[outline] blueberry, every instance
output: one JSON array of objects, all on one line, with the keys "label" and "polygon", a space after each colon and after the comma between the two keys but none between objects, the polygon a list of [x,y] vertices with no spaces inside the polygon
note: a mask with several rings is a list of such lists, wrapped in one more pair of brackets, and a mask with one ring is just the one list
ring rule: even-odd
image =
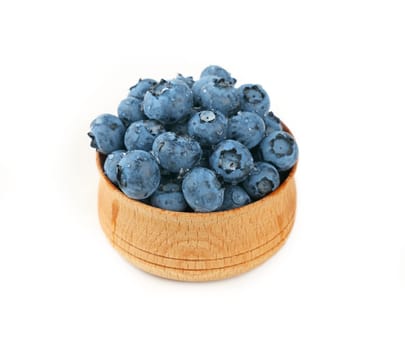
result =
[{"label": "blueberry", "polygon": [[219,210],[223,211],[224,210],[228,210],[240,207],[248,204],[251,203],[251,199],[247,193],[242,187],[235,185],[229,185],[225,187],[224,198],[224,200],[222,205]]},{"label": "blueberry", "polygon": [[298,156],[298,148],[293,136],[288,133],[284,131],[272,131],[268,136],[264,138],[260,144],[261,152],[264,160],[271,163],[276,166],[279,171],[284,171],[289,169],[293,167],[297,160]]},{"label": "blueberry", "polygon": [[110,114],[102,114],[93,120],[90,126],[90,132],[88,132],[88,136],[92,139],[91,142],[91,146],[101,153],[106,154],[106,155],[116,150],[123,149],[124,147],[123,139],[125,131],[125,127],[121,120],[115,116]]},{"label": "blueberry", "polygon": [[181,212],[187,210],[187,204],[185,200],[181,189],[181,185],[178,181],[171,179],[162,179],[160,184],[158,188],[155,192],[151,197],[151,204],[156,207],[168,210]]},{"label": "blueberry", "polygon": [[263,197],[267,194],[273,191],[280,185],[280,181],[279,174],[277,170],[273,165],[263,162],[256,162],[254,167],[247,179],[243,182],[243,186],[249,195],[254,199],[259,199]]},{"label": "blueberry", "polygon": [[165,131],[164,127],[158,122],[154,120],[142,120],[133,123],[129,126],[125,134],[124,138],[124,142],[127,150],[133,150],[137,149],[142,150],[149,151],[152,149],[152,145],[154,141],[157,136]]},{"label": "blueberry", "polygon": [[226,138],[227,124],[227,118],[223,114],[219,112],[209,111],[200,111],[193,115],[188,122],[188,131],[189,135],[195,138],[202,145],[214,145]]},{"label": "blueberry", "polygon": [[157,120],[165,124],[173,124],[190,114],[193,104],[193,97],[191,89],[186,84],[175,79],[176,80],[169,81],[161,80],[160,83],[153,87],[150,91],[146,92],[143,104],[144,108],[144,112],[148,118]]},{"label": "blueberry", "polygon": [[129,95],[127,96],[135,98],[142,101],[147,91],[151,90],[158,83],[154,80],[152,79],[139,79],[138,83],[130,88]]},{"label": "blueberry", "polygon": [[236,184],[244,180],[249,174],[253,166],[253,157],[247,148],[242,144],[234,140],[225,140],[218,144],[210,158],[210,167],[226,182]]},{"label": "blueberry", "polygon": [[268,95],[261,85],[253,84],[246,84],[239,87],[238,90],[240,100],[240,104],[241,110],[246,111],[257,113],[258,115],[263,116],[266,114],[270,107],[270,100]]},{"label": "blueberry", "polygon": [[188,169],[190,169],[200,160],[202,151],[198,142],[188,137],[177,135],[172,132],[165,132],[156,137],[152,147],[152,153],[162,167],[173,173],[180,173],[184,172]]},{"label": "blueberry", "polygon": [[205,109],[218,111],[225,115],[225,116],[229,116],[237,112],[240,106],[239,101],[238,90],[234,88],[234,83],[227,80],[223,78],[215,77],[211,77],[206,84],[202,86],[200,95],[201,101],[201,106]]},{"label": "blueberry", "polygon": [[176,80],[178,80],[184,83],[191,89],[194,84],[194,80],[192,76],[185,77],[181,74],[178,74],[176,78]]},{"label": "blueberry", "polygon": [[193,101],[195,106],[201,106],[201,96],[202,90],[206,84],[207,85],[210,82],[217,78],[217,77],[210,76],[206,76],[196,81],[193,85],[192,89],[193,97]]},{"label": "blueberry", "polygon": [[116,150],[108,155],[105,160],[103,168],[106,175],[112,183],[116,184],[117,186],[117,179],[116,174],[118,162],[122,159],[126,152],[125,150]]},{"label": "blueberry", "polygon": [[263,119],[266,127],[265,134],[266,136],[270,134],[273,131],[279,131],[283,130],[282,125],[280,119],[273,114],[273,112],[269,112],[263,116]]},{"label": "blueberry", "polygon": [[237,112],[239,113],[229,119],[228,124],[228,129],[227,134],[228,138],[234,139],[245,145],[248,149],[252,148],[260,143],[264,136],[265,130],[265,124],[263,120],[260,116],[255,113],[249,112]]},{"label": "blueberry", "polygon": [[217,210],[222,205],[224,197],[224,191],[214,172],[209,169],[201,167],[196,167],[189,172],[185,177],[182,184],[182,188],[185,199],[191,208],[198,212],[211,212]]},{"label": "blueberry", "polygon": [[147,119],[143,112],[142,104],[142,100],[132,97],[128,97],[121,101],[118,107],[118,116],[123,122],[125,126],[129,125],[133,122],[144,119]]},{"label": "blueberry", "polygon": [[219,66],[213,65],[207,67],[201,72],[200,79],[209,76],[217,76],[215,77],[223,78],[229,81],[233,81],[233,85],[237,81],[233,78],[232,78],[230,73],[228,72],[223,68]]},{"label": "blueberry", "polygon": [[135,199],[144,199],[150,197],[155,192],[159,185],[160,181],[160,174],[159,167],[155,159],[150,153],[140,150],[134,150],[126,153],[118,163],[117,168],[117,181],[120,188],[128,197]]}]

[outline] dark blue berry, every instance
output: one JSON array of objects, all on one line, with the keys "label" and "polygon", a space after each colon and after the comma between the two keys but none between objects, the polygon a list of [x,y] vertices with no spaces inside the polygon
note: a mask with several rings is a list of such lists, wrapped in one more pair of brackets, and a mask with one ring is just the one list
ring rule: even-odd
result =
[{"label": "dark blue berry", "polygon": [[247,179],[243,182],[243,186],[252,199],[259,199],[263,197],[267,194],[273,191],[280,185],[280,181],[279,174],[277,170],[273,165],[263,162],[256,162],[254,167]]},{"label": "dark blue berry", "polygon": [[194,84],[194,81],[192,76],[185,77],[181,74],[178,74],[176,78],[176,80],[178,80],[184,83],[191,89]]},{"label": "dark blue berry", "polygon": [[139,79],[138,83],[130,88],[129,94],[128,96],[135,98],[142,101],[147,91],[151,90],[157,83],[155,80],[151,79]]},{"label": "dark blue berry", "polygon": [[269,112],[263,116],[263,119],[266,127],[265,134],[266,136],[270,134],[271,132],[275,131],[279,131],[283,130],[282,125],[280,119],[273,114],[273,112]]},{"label": "dark blue berry", "polygon": [[162,81],[145,94],[143,105],[144,107],[144,112],[148,118],[157,120],[164,124],[173,124],[188,116],[191,111],[193,104],[193,97],[191,89],[186,84],[175,79],[171,81]]},{"label": "dark blue berry", "polygon": [[229,185],[225,187],[224,198],[224,200],[222,205],[219,210],[221,211],[226,210],[234,209],[248,204],[251,203],[251,199],[247,193],[242,187],[235,185]]},{"label": "dark blue berry", "polygon": [[245,145],[248,149],[252,148],[260,143],[264,136],[265,130],[265,124],[263,120],[260,116],[255,113],[249,112],[237,112],[239,113],[229,119],[227,135],[229,139],[234,139]]},{"label": "dark blue berry", "polygon": [[288,133],[284,131],[272,131],[268,136],[264,138],[260,144],[261,153],[264,160],[271,163],[276,166],[278,170],[283,171],[287,170],[293,167],[296,162],[298,158],[298,148],[293,136]]},{"label": "dark blue berry", "polygon": [[260,85],[254,84],[246,84],[239,87],[238,90],[240,101],[240,106],[242,111],[246,111],[253,112],[263,117],[268,111],[270,107],[270,100],[268,95],[264,89]]},{"label": "dark blue berry", "polygon": [[134,150],[126,153],[118,163],[117,168],[117,181],[120,188],[128,197],[135,199],[144,199],[150,197],[155,192],[159,185],[160,181],[160,174],[159,167],[155,159],[150,153],[140,150]]},{"label": "dark blue berry", "polygon": [[242,144],[234,140],[225,140],[217,145],[210,158],[210,166],[224,181],[232,184],[236,184],[246,179],[253,167],[253,157],[247,148]]},{"label": "dark blue berry", "polygon": [[118,116],[126,127],[132,123],[139,120],[146,119],[146,117],[143,112],[142,104],[142,100],[137,99],[132,97],[128,97],[121,101],[118,107]]},{"label": "dark blue berry", "polygon": [[133,123],[129,126],[125,134],[124,141],[127,150],[133,150],[137,149],[142,150],[149,151],[152,149],[152,145],[154,141],[157,136],[165,131],[164,127],[158,122],[154,120],[142,120]]},{"label": "dark blue berry", "polygon": [[188,122],[188,131],[189,135],[195,138],[202,146],[214,145],[226,138],[227,124],[227,118],[221,113],[217,111],[200,111],[193,115]]},{"label": "dark blue berry", "polygon": [[123,149],[124,145],[123,139],[125,131],[125,127],[121,120],[115,116],[110,114],[102,114],[93,120],[90,126],[90,131],[88,135],[91,139],[91,146],[101,153],[106,154],[112,153],[113,151]]},{"label": "dark blue berry", "polygon": [[202,151],[198,142],[188,137],[177,135],[172,132],[165,132],[156,137],[152,147],[152,152],[160,165],[162,167],[173,173],[183,173],[194,166],[200,160]]},{"label": "dark blue berry", "polygon": [[126,152],[125,150],[116,150],[108,155],[105,160],[103,168],[106,175],[112,183],[116,184],[117,186],[117,179],[116,175],[118,162],[122,159]]},{"label": "dark blue berry", "polygon": [[206,84],[205,83],[201,89],[200,97],[201,99],[201,106],[205,109],[218,111],[227,116],[232,115],[238,111],[240,105],[239,102],[238,90],[234,88],[234,83],[230,82],[223,78],[211,77]]},{"label": "dark blue berry", "polygon": [[222,205],[224,197],[224,191],[214,172],[208,168],[196,167],[189,172],[185,177],[182,184],[182,188],[185,199],[191,208],[198,212],[211,212],[217,210]]},{"label": "dark blue berry", "polygon": [[233,78],[232,78],[230,73],[223,68],[219,66],[213,65],[207,67],[201,72],[200,79],[209,76],[215,76],[221,78],[223,78],[229,81],[233,81],[233,85],[237,81]]},{"label": "dark blue berry", "polygon": [[187,204],[185,200],[182,192],[180,183],[174,179],[166,178],[162,178],[159,187],[151,197],[151,204],[156,207],[168,210],[181,212],[187,210]]}]

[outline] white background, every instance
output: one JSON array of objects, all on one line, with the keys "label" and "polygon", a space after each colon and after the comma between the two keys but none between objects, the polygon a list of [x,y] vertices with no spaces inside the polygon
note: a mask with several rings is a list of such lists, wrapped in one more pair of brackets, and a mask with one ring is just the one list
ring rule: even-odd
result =
[{"label": "white background", "polygon": [[[0,349],[403,349],[405,277],[404,135],[405,97],[404,11],[400,1],[200,1],[6,1],[0,3],[0,151]],[[130,266],[108,243],[98,223],[96,201],[98,176],[86,133],[91,119],[103,112],[115,113],[117,104],[139,77],[171,78],[178,72],[196,77],[207,64],[221,64],[242,83],[261,83],[270,95],[273,111],[286,122],[298,139],[301,154],[297,178],[299,200],[296,224],[285,247],[264,265],[240,277],[214,283],[182,283],[155,278]]]}]

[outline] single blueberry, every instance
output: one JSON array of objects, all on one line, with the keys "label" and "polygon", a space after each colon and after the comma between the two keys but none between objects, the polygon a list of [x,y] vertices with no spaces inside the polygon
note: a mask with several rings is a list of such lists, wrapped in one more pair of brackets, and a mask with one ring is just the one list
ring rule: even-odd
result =
[{"label": "single blueberry", "polygon": [[88,132],[88,135],[91,139],[91,147],[95,148],[99,152],[106,155],[111,153],[116,150],[123,149],[124,147],[123,139],[125,131],[125,127],[121,120],[115,116],[110,114],[102,114],[93,120],[90,126],[90,132]]},{"label": "single blueberry", "polygon": [[129,95],[127,96],[135,98],[142,101],[147,91],[151,90],[158,83],[154,80],[152,79],[139,79],[138,83],[130,88]]},{"label": "single blueberry", "polygon": [[251,199],[247,193],[242,187],[235,185],[229,185],[225,187],[224,196],[224,200],[222,206],[218,209],[221,211],[233,209],[246,205],[250,203],[251,203]]},{"label": "single blueberry", "polygon": [[238,90],[240,100],[240,104],[241,110],[246,111],[253,112],[263,117],[268,111],[270,107],[270,100],[268,95],[261,85],[253,84],[246,84],[239,87]]},{"label": "single blueberry", "polygon": [[154,120],[142,120],[133,123],[129,126],[125,134],[124,138],[124,142],[127,150],[133,150],[137,149],[142,150],[149,151],[152,149],[152,145],[154,141],[157,136],[165,131],[164,127],[158,122]]},{"label": "single blueberry", "polygon": [[298,158],[298,149],[297,145],[293,136],[288,133],[284,131],[274,131],[264,138],[260,144],[261,152],[264,160],[271,163],[276,166],[279,171],[284,171],[289,169],[293,167],[296,162]]},{"label": "single blueberry", "polygon": [[236,184],[244,180],[249,174],[254,164],[252,155],[244,145],[234,140],[225,140],[218,144],[210,157],[210,166],[224,181],[232,184]]},{"label": "single blueberry", "polygon": [[144,199],[150,197],[155,192],[159,185],[160,181],[160,174],[159,167],[155,159],[150,153],[140,150],[134,150],[126,153],[118,163],[117,168],[117,181],[120,188],[128,197],[135,199]]},{"label": "single blueberry", "polygon": [[116,150],[108,155],[105,160],[103,168],[106,175],[113,184],[117,185],[117,179],[116,174],[118,162],[122,159],[126,152],[126,150]]},{"label": "single blueberry", "polygon": [[181,212],[187,210],[187,204],[185,200],[182,192],[180,183],[174,179],[166,178],[162,178],[159,187],[151,197],[151,204],[156,207],[168,210]]},{"label": "single blueberry", "polygon": [[188,131],[189,135],[195,138],[202,146],[214,145],[223,140],[226,139],[227,125],[227,118],[221,113],[217,111],[200,111],[193,115],[188,122]]},{"label": "single blueberry", "polygon": [[217,210],[222,205],[224,197],[224,191],[214,172],[209,169],[201,167],[195,167],[185,177],[182,184],[182,188],[185,199],[191,208],[198,212],[211,212]]},{"label": "single blueberry", "polygon": [[263,162],[256,162],[254,167],[247,179],[243,182],[243,186],[252,199],[259,199],[263,197],[267,194],[273,191],[280,185],[280,181],[279,174],[277,170],[273,165]]},{"label": "single blueberry", "polygon": [[191,89],[194,84],[194,81],[192,76],[190,76],[186,77],[179,73],[176,78],[176,80],[178,80],[184,83]]},{"label": "single blueberry", "polygon": [[173,124],[179,121],[190,113],[193,106],[193,97],[191,89],[186,84],[175,79],[176,80],[168,81],[163,80],[149,91],[145,95],[143,104],[144,108],[144,112],[148,118],[157,120],[165,124]]},{"label": "single blueberry", "polygon": [[275,131],[279,131],[283,130],[282,125],[280,119],[273,114],[273,112],[269,112],[263,116],[263,119],[266,127],[265,134],[266,136],[270,134],[271,132]]},{"label": "single blueberry", "polygon": [[227,138],[234,139],[245,145],[249,149],[254,147],[260,143],[264,136],[265,130],[265,124],[263,120],[260,116],[255,113],[251,112],[237,112],[239,113],[229,119],[228,123]]},{"label": "single blueberry", "polygon": [[223,68],[219,66],[215,65],[211,65],[207,67],[201,72],[200,79],[209,76],[215,76],[221,78],[223,78],[229,81],[233,81],[233,85],[234,84],[236,83],[236,79],[232,78],[231,74]]},{"label": "single blueberry", "polygon": [[195,82],[192,87],[193,98],[194,106],[201,106],[202,102],[201,101],[201,95],[203,87],[213,80],[219,78],[217,77],[210,76],[206,76],[196,81]]},{"label": "single blueberry", "polygon": [[202,152],[201,148],[198,142],[189,137],[177,135],[172,132],[165,132],[156,137],[152,147],[152,152],[160,165],[161,166],[173,173],[182,173],[191,168],[200,160]]},{"label": "single blueberry", "polygon": [[143,101],[133,97],[128,97],[121,101],[118,107],[118,116],[123,122],[126,127],[132,123],[139,120],[146,119],[146,117],[143,112],[142,102]]},{"label": "single blueberry", "polygon": [[200,94],[201,102],[201,106],[205,109],[218,111],[227,116],[232,115],[238,111],[240,105],[239,101],[238,90],[234,88],[234,83],[227,80],[223,78],[215,77],[210,77],[207,83],[203,85]]}]

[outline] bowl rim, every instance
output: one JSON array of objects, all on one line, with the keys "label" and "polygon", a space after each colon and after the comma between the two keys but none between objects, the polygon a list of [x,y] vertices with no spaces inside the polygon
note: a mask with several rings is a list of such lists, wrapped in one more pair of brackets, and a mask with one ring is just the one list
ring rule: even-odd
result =
[{"label": "bowl rim", "polygon": [[[292,181],[294,181],[294,176],[297,169],[298,159],[287,176],[277,189],[260,199],[240,207],[223,211],[205,212],[182,212],[172,211],[155,207],[144,203],[139,200],[133,199],[127,196],[115,185],[108,179],[103,170],[103,165],[106,155],[96,151],[96,163],[98,171],[104,181],[110,190],[117,193],[125,201],[132,205],[136,206],[141,209],[148,210],[157,215],[176,216],[176,217],[180,216],[185,219],[198,219],[196,218],[206,219],[219,216],[223,217],[248,214],[255,206],[260,206],[266,201],[271,200],[280,192]],[[289,133],[294,137],[288,127],[282,122],[283,130]]]}]

